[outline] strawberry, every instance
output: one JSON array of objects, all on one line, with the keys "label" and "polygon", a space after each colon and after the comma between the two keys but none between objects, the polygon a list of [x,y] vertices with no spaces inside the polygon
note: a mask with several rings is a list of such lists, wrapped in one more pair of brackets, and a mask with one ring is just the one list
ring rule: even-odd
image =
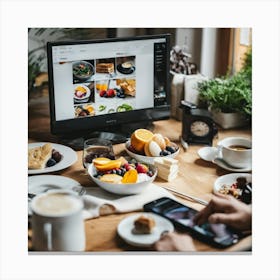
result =
[{"label": "strawberry", "polygon": [[136,168],[137,172],[140,173],[147,173],[149,170],[149,168],[145,165],[141,163],[138,163],[137,167]]}]

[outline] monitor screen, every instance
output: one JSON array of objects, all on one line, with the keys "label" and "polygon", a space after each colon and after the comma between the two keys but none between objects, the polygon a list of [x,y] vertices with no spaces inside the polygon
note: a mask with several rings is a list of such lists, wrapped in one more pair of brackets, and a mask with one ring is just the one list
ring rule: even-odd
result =
[{"label": "monitor screen", "polygon": [[106,131],[122,131],[124,126],[141,122],[163,119],[169,117],[170,101],[169,70],[169,34],[148,36],[84,41],[51,42],[47,43],[48,61],[51,131],[54,134],[65,136],[74,134],[81,137],[85,132]]}]

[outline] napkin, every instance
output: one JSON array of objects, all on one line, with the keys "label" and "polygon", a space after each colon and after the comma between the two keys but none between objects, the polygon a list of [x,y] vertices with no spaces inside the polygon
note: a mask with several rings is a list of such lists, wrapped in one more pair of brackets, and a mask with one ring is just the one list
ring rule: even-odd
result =
[{"label": "napkin", "polygon": [[143,205],[156,199],[163,197],[169,197],[174,199],[174,196],[166,190],[152,183],[143,191],[139,194],[123,196],[111,193],[109,193],[102,189],[97,187],[90,187],[86,188],[87,194],[82,196],[84,202],[83,217],[84,219],[88,219],[95,218],[100,216],[112,214],[117,213],[123,213],[135,211],[143,210]]}]

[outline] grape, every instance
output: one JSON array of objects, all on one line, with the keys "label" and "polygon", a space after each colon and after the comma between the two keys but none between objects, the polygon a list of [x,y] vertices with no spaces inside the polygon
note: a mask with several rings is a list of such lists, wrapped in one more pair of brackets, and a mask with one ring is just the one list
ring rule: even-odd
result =
[{"label": "grape", "polygon": [[56,162],[57,163],[61,160],[62,156],[58,151],[54,150],[52,152],[52,160],[53,158]]},{"label": "grape", "polygon": [[49,167],[53,166],[57,163],[56,162],[53,158],[50,158],[47,163],[46,166]]}]

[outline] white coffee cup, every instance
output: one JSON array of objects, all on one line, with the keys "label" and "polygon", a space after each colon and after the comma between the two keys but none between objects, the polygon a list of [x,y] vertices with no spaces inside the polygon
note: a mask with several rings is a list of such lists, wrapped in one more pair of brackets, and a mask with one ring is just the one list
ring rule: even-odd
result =
[{"label": "white coffee cup", "polygon": [[85,234],[84,221],[82,216],[83,204],[82,200],[75,194],[71,192],[58,190],[37,195],[31,202],[32,218],[32,245],[35,251],[85,251]]},{"label": "white coffee cup", "polygon": [[252,163],[252,142],[250,139],[242,137],[227,137],[220,141],[219,141],[217,146],[219,153],[219,157],[220,157],[228,164],[233,167],[238,168],[244,168],[251,167]]}]

